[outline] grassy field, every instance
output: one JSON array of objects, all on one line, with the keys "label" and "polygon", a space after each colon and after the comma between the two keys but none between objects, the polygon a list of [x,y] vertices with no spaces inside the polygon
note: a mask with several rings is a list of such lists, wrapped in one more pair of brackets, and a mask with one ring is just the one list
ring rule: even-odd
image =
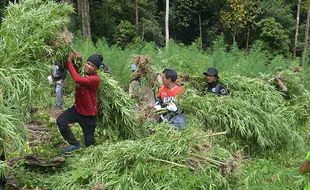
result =
[{"label": "grassy field", "polygon": [[[172,43],[169,49],[158,49],[152,44],[138,44],[126,49],[120,49],[116,47],[108,47],[102,40],[95,44],[78,40],[73,48],[81,51],[85,59],[94,52],[101,52],[104,56],[104,62],[112,68],[111,76],[125,89],[131,78],[130,66],[134,55],[142,54],[151,56],[153,65],[159,73],[166,67],[177,69],[178,73],[187,74],[194,77],[203,77],[201,73],[211,66],[219,67],[221,79],[230,89],[232,93],[229,97],[224,98],[207,95],[203,96],[195,95],[195,88],[189,85],[187,94],[182,103],[188,115],[188,124],[186,129],[180,132],[171,130],[169,125],[162,125],[151,123],[144,125],[156,129],[155,135],[148,135],[138,140],[118,140],[114,138],[109,138],[109,130],[101,129],[96,136],[98,145],[90,149],[80,151],[66,158],[66,165],[60,170],[46,172],[30,169],[21,165],[14,168],[18,180],[21,185],[31,188],[40,187],[44,189],[91,189],[97,184],[103,184],[109,189],[247,189],[251,190],[262,189],[301,189],[309,180],[309,176],[299,174],[298,169],[306,154],[309,130],[308,115],[302,115],[306,107],[301,107],[307,99],[298,100],[301,94],[293,93],[293,100],[285,100],[266,79],[272,78],[276,69],[281,68],[285,74],[296,64],[283,57],[270,57],[256,48],[248,53],[235,49],[228,52],[220,39],[211,51],[200,51],[195,45],[187,46]],[[59,155],[59,146],[62,142],[57,131],[54,131],[55,140],[51,142],[49,146],[40,147],[32,152],[39,156],[46,157],[40,151],[51,157]],[[301,93],[305,95],[308,82],[306,74],[309,69],[305,68],[303,72],[292,78],[288,77],[287,82],[298,90],[303,89]],[[73,99],[73,83],[69,76],[66,82],[66,107],[71,106]],[[207,137],[210,134],[225,130],[236,131],[224,136]],[[75,126],[75,131],[81,139],[81,130]],[[40,107],[49,107],[41,103]],[[51,96],[49,102],[54,101]],[[302,112],[296,112],[301,108]]]}]

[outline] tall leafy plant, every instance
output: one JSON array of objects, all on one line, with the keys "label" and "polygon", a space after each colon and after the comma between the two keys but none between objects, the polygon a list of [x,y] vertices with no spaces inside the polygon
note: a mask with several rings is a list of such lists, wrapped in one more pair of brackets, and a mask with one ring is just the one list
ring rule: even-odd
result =
[{"label": "tall leafy plant", "polygon": [[69,5],[56,3],[52,1],[34,0],[24,0],[17,4],[12,4],[7,7],[1,27],[0,32],[0,61],[1,65],[13,65],[19,67],[33,65],[39,66],[45,63],[48,63],[54,59],[61,59],[63,54],[58,52],[67,46],[70,39],[70,34],[65,32],[63,33],[59,33],[60,31],[64,31],[69,22],[69,14],[73,13],[73,8]]}]

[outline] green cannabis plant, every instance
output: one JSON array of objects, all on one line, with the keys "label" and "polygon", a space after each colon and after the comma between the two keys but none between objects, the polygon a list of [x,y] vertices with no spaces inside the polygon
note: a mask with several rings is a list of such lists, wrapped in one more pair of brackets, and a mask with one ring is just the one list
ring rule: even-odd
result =
[{"label": "green cannabis plant", "polygon": [[130,98],[127,92],[126,92],[119,86],[117,81],[110,77],[106,73],[100,72],[101,83],[99,89],[98,97],[99,101],[99,112],[97,117],[98,119],[98,126],[103,128],[110,129],[109,131],[113,131],[117,138],[125,139],[130,138],[138,138],[142,136],[144,132],[143,128],[137,123],[135,113],[133,102]]},{"label": "green cannabis plant", "polygon": [[0,62],[2,66],[7,64],[19,67],[32,65],[41,66],[39,65],[50,63],[54,60],[62,59],[67,53],[65,51],[71,42],[71,34],[65,29],[70,21],[69,15],[74,12],[73,11],[72,5],[56,3],[52,1],[34,0],[24,0],[17,4],[10,4],[5,11],[5,18],[1,24],[0,35]]}]

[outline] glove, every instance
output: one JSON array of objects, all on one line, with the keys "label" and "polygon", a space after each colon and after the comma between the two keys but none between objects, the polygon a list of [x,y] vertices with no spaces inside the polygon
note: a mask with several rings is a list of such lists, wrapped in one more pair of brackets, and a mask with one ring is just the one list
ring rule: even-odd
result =
[{"label": "glove", "polygon": [[49,84],[52,85],[53,83],[53,79],[51,75],[50,74],[47,78]]},{"label": "glove", "polygon": [[154,107],[157,112],[158,110],[162,109],[161,105],[155,105]]},{"label": "glove", "polygon": [[168,110],[166,108],[162,108],[160,105],[156,105],[154,106],[155,110],[155,113],[158,115],[165,114]]},{"label": "glove", "polygon": [[134,72],[137,70],[137,66],[134,62],[131,66],[131,71]]},{"label": "glove", "polygon": [[174,112],[178,111],[177,110],[177,105],[176,107],[175,103],[171,103],[166,107],[167,109],[168,110]]}]

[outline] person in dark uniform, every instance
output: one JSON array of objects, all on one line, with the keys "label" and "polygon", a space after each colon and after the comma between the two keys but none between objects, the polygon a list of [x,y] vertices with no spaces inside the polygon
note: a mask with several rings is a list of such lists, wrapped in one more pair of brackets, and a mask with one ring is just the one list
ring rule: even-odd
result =
[{"label": "person in dark uniform", "polygon": [[227,89],[219,82],[218,70],[215,68],[208,68],[207,72],[202,73],[205,75],[205,76],[207,84],[206,83],[205,89],[207,92],[214,93],[218,95],[227,95],[229,94]]}]

